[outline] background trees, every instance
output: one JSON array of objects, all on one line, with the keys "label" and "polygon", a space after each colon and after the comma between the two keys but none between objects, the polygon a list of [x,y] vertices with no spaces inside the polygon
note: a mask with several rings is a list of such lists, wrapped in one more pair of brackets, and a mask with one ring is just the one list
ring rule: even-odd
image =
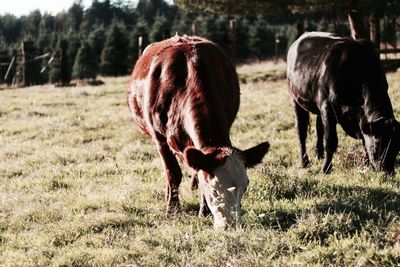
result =
[{"label": "background trees", "polygon": [[[37,10],[19,18],[9,14],[0,16],[0,63],[8,64],[15,52],[20,50],[22,41],[33,41],[33,56],[49,53],[55,58],[45,71],[35,74],[41,76],[34,81],[68,83],[71,76],[79,77],[74,67],[75,63],[80,65],[85,62],[90,65],[94,72],[90,75],[124,75],[128,73],[136,60],[140,51],[138,40],[142,41],[142,51],[148,44],[173,36],[177,32],[182,35],[195,33],[210,39],[217,43],[229,54],[232,44],[229,26],[230,20],[235,19],[237,23],[237,59],[239,63],[248,60],[272,58],[276,52],[283,57],[289,45],[298,35],[297,24],[301,23],[304,30],[309,31],[313,30],[332,31],[349,37],[352,31],[355,38],[367,38],[371,35],[378,44],[380,40],[396,46],[396,40],[400,39],[400,1],[396,0],[379,1],[371,0],[244,0],[233,1],[229,0],[210,1],[202,0],[174,0],[175,5],[171,5],[161,0],[139,0],[135,7],[132,1],[116,0],[93,0],[91,5],[86,8],[77,0],[69,9],[54,15],[42,14]],[[63,79],[59,78],[60,63],[67,72]],[[38,69],[47,65],[49,57],[40,60]],[[61,49],[59,40],[65,40],[68,44],[65,49]],[[89,52],[93,60],[86,55],[79,52],[82,48]],[[279,38],[278,48],[274,41]],[[20,63],[21,52],[17,52]],[[60,57],[61,50],[65,57]],[[64,59],[61,64],[60,58]]]},{"label": "background trees", "polygon": [[123,75],[129,72],[128,68],[129,62],[127,61],[128,57],[128,40],[126,35],[127,31],[124,25],[120,23],[116,20],[113,20],[112,24],[107,32],[106,39],[102,52],[101,57],[101,73],[105,75],[116,76]]},{"label": "background trees", "polygon": [[278,18],[283,18],[284,21],[289,21],[294,18],[299,19],[299,17],[312,16],[317,19],[326,18],[332,18],[336,19],[340,16],[347,15],[349,22],[353,38],[371,39],[368,25],[366,25],[366,17],[372,16],[375,20],[372,19],[371,28],[379,27],[379,18],[386,16],[400,16],[400,2],[397,0],[377,1],[373,0],[305,0],[301,1],[297,0],[239,0],[235,1],[225,0],[214,1],[200,0],[175,0],[174,2],[180,7],[187,10],[206,10],[210,12],[221,14],[266,14]]},{"label": "background trees", "polygon": [[97,76],[97,72],[96,67],[97,67],[95,53],[93,48],[89,42],[90,41],[83,41],[77,53],[73,67],[72,77],[78,79],[82,80],[85,79],[90,79],[94,80]]}]

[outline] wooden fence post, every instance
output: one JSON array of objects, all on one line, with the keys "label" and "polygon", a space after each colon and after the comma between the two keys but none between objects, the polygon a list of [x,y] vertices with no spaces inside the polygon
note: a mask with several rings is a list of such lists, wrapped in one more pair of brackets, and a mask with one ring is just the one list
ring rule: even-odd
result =
[{"label": "wooden fence post", "polygon": [[21,42],[21,53],[22,57],[21,66],[21,76],[22,84],[24,87],[26,83],[25,82],[25,76],[26,76],[25,72],[26,72],[25,68],[25,64],[26,60],[25,57],[25,53],[24,42]]},{"label": "wooden fence post", "polygon": [[28,86],[27,79],[27,69],[26,46],[24,41],[22,41],[21,44],[21,52],[22,56],[21,69],[21,75],[22,85],[24,86]]},{"label": "wooden fence post", "polygon": [[369,40],[369,32],[365,23],[364,22],[364,16],[358,5],[359,5],[358,0],[349,0],[348,5],[348,20],[350,25],[351,33],[353,39],[362,39]]},{"label": "wooden fence post", "polygon": [[138,59],[142,54],[142,48],[143,42],[143,38],[144,37],[140,36],[138,38]]},{"label": "wooden fence post", "polygon": [[237,47],[237,24],[235,19],[231,19],[233,20],[230,20],[230,27],[232,38],[232,47],[231,56],[232,62],[236,67],[236,63]]},{"label": "wooden fence post", "polygon": [[67,54],[67,50],[69,45],[68,41],[65,39],[63,40],[61,40],[60,47],[60,69],[61,77],[60,75],[61,85],[64,86],[65,86],[69,84],[71,80],[71,73],[68,67],[69,63],[69,59]]},{"label": "wooden fence post", "polygon": [[192,33],[193,35],[197,35],[197,31],[196,24],[197,23],[193,22],[191,28],[192,29]]},{"label": "wooden fence post", "polygon": [[380,22],[379,18],[376,14],[372,14],[370,17],[369,21],[370,29],[370,39],[375,46],[375,47],[379,49],[380,47]]},{"label": "wooden fence post", "polygon": [[276,63],[278,62],[278,58],[279,48],[280,40],[278,35],[275,35],[275,55],[274,62]]}]

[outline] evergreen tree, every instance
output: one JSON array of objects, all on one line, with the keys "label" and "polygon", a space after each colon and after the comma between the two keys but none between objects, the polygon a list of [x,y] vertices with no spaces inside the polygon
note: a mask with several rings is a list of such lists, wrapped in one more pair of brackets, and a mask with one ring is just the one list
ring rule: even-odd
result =
[{"label": "evergreen tree", "polygon": [[96,78],[97,72],[97,67],[96,60],[93,49],[88,41],[83,41],[74,62],[72,75],[73,77],[81,80],[89,78],[94,80]]},{"label": "evergreen tree", "polygon": [[32,11],[29,15],[21,17],[20,22],[21,20],[21,28],[23,32],[23,36],[28,36],[37,37],[38,35],[40,22],[42,17],[40,11],[38,10],[34,10],[36,11]]},{"label": "evergreen tree", "polygon": [[105,44],[102,52],[101,59],[101,70],[104,75],[114,76],[123,75],[127,74],[129,65],[128,60],[128,40],[126,34],[126,30],[124,26],[120,24],[117,20],[113,20],[113,22],[107,32]]},{"label": "evergreen tree", "polygon": [[76,2],[69,8],[68,13],[68,21],[70,28],[70,30],[77,31],[79,32],[83,17],[83,9],[82,2],[81,0],[77,2]]},{"label": "evergreen tree", "polygon": [[149,34],[149,38],[151,43],[163,40],[169,37],[170,37],[170,23],[168,22],[166,17],[162,16],[157,16],[154,21],[154,23]]},{"label": "evergreen tree", "polygon": [[[242,19],[239,17],[236,18],[237,22],[237,38],[238,42],[237,43],[237,59],[240,60],[244,60],[248,58],[250,54],[250,51],[248,43],[249,37],[249,20],[247,19]],[[247,40],[246,42],[240,41],[242,40]]]},{"label": "evergreen tree", "polygon": [[14,16],[15,15],[5,14],[6,15],[2,16],[0,21],[1,31],[7,43],[13,43],[18,42],[21,36],[21,30],[22,26],[21,24],[21,20]]},{"label": "evergreen tree", "polygon": [[128,60],[129,64],[133,65],[133,63],[137,60],[139,53],[139,47],[138,42],[140,36],[142,39],[142,50],[145,50],[144,49],[149,42],[149,27],[146,21],[142,18],[138,20],[138,21],[129,37],[129,47]]},{"label": "evergreen tree", "polygon": [[69,75],[71,76],[74,62],[74,58],[75,59],[79,49],[81,47],[82,37],[83,36],[78,33],[71,33],[66,36],[67,40],[68,38],[68,43],[67,56],[69,60],[68,61],[66,67],[67,65]]},{"label": "evergreen tree", "polygon": [[175,18],[173,24],[172,29],[182,35],[184,34],[191,35],[193,34],[193,27],[192,29],[193,22],[197,15],[192,12],[179,12]]},{"label": "evergreen tree", "polygon": [[230,54],[231,37],[229,27],[229,21],[226,16],[217,16],[217,15],[205,13],[198,16],[195,21],[197,30],[197,35],[205,37],[220,45],[222,49],[229,54]]},{"label": "evergreen tree", "polygon": [[265,21],[261,15],[252,24],[249,29],[249,47],[253,55],[260,59],[265,58],[268,56],[272,56],[274,51],[274,46],[275,38],[274,33],[272,33],[268,26],[266,19]]},{"label": "evergreen tree", "polygon": [[[133,33],[134,38],[131,40],[135,43],[134,44],[133,46],[137,48],[137,45],[139,36],[141,36],[143,41],[143,46],[145,47],[148,43],[149,45],[149,35],[150,29],[148,24],[142,17],[141,20],[140,18],[135,26]],[[138,49],[134,50],[137,51],[137,50]]]},{"label": "evergreen tree", "polygon": [[98,26],[90,33],[89,37],[89,41],[91,46],[93,50],[93,55],[95,59],[95,68],[98,70],[100,68],[101,56],[102,51],[104,47],[104,45],[106,38],[106,34],[105,30],[103,26]]},{"label": "evergreen tree", "polygon": [[170,6],[163,0],[139,0],[135,11],[138,16],[145,19],[148,24],[152,25],[156,16],[164,16],[168,18],[169,19],[173,19],[176,8],[174,8]]},{"label": "evergreen tree", "polygon": [[52,15],[45,13],[41,18],[39,25],[39,36],[40,34],[49,33],[53,31],[54,31],[55,22],[55,18]]}]

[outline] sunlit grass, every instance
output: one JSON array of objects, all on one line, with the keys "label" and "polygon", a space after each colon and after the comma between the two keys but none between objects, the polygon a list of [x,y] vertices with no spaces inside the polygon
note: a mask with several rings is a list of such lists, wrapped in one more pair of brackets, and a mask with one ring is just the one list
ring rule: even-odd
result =
[{"label": "sunlit grass", "polygon": [[[294,127],[294,118],[285,80],[250,82],[242,85],[240,112],[233,126],[231,136],[234,146],[245,149],[267,139],[271,144],[270,151],[260,165],[249,171],[250,184],[242,203],[245,212],[243,225],[236,230],[220,231],[212,229],[211,218],[197,218],[198,201],[197,192],[190,191],[189,171],[184,172],[185,177],[180,189],[183,211],[174,218],[166,218],[164,198],[165,183],[160,159],[151,140],[140,134],[132,123],[126,101],[129,77],[105,79],[105,85],[94,87],[77,87],[55,88],[51,85],[0,91],[0,266],[72,266],[108,265],[165,266],[310,266],[371,266],[396,266],[400,260],[400,189],[399,160],[397,160],[397,176],[390,177],[363,168],[361,159],[363,152],[360,142],[344,135],[339,126],[339,148],[334,157],[333,174],[323,175],[319,173],[322,162],[312,157],[315,140],[314,117],[307,144],[312,166],[306,169],[299,168],[298,142]],[[400,80],[398,74],[388,74],[391,98],[397,118],[400,118]],[[252,74],[265,66],[248,66],[239,68],[240,73]]]}]

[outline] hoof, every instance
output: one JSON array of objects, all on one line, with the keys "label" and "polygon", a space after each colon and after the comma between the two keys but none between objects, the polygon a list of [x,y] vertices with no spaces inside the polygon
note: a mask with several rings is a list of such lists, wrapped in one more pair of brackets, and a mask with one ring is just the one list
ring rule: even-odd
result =
[{"label": "hoof", "polygon": [[363,160],[363,164],[366,168],[367,167],[371,166],[371,164],[369,160],[368,156],[365,156]]},{"label": "hoof", "polygon": [[167,208],[166,212],[167,216],[172,216],[178,214],[180,210],[180,206],[179,201],[174,201],[172,202],[173,201],[169,202]]},{"label": "hoof", "polygon": [[306,155],[302,157],[301,160],[301,167],[304,168],[308,167],[310,162],[309,163],[309,159],[307,155]]},{"label": "hoof", "polygon": [[315,148],[314,153],[315,151],[315,155],[317,159],[323,159],[324,157],[324,153],[323,149]]},{"label": "hoof", "polygon": [[332,169],[332,164],[330,163],[328,164],[324,164],[323,168],[321,170],[322,173],[327,174],[331,173]]},{"label": "hoof", "polygon": [[199,212],[199,217],[203,218],[206,217],[211,214],[211,212],[207,206],[202,206],[204,207],[200,207]]}]

